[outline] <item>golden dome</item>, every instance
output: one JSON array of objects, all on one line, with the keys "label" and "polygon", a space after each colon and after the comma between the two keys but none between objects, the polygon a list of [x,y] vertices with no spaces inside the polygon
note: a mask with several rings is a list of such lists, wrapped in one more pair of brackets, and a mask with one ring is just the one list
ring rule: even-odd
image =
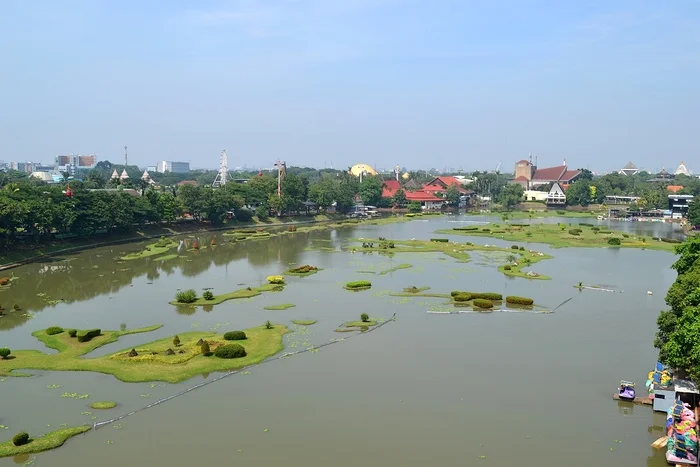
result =
[{"label": "golden dome", "polygon": [[378,175],[374,168],[366,164],[356,164],[350,168],[350,173],[358,178],[361,174]]},{"label": "golden dome", "polygon": [[408,172],[405,172],[401,177],[403,178],[401,179],[407,180],[411,177],[410,176]]}]

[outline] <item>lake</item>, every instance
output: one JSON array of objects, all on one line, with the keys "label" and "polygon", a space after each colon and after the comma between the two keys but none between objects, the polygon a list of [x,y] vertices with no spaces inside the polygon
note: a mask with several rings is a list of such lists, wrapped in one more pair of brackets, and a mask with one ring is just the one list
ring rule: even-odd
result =
[{"label": "lake", "polygon": [[[7,310],[17,303],[24,311],[0,318],[0,347],[46,350],[30,333],[54,325],[70,328],[130,329],[155,324],[165,325],[154,333],[127,336],[93,353],[103,355],[189,330],[232,330],[259,326],[267,320],[288,325],[295,331],[285,339],[289,351],[351,335],[333,332],[344,322],[358,319],[361,312],[383,319],[398,318],[378,329],[314,351],[260,365],[68,441],[63,448],[42,454],[0,460],[0,465],[22,464],[30,460],[51,467],[147,465],[194,465],[201,462],[267,466],[441,465],[614,467],[666,466],[664,455],[649,446],[662,432],[664,418],[647,408],[611,400],[621,379],[636,381],[640,390],[657,359],[653,339],[665,292],[675,279],[672,253],[627,249],[555,249],[531,243],[526,246],[555,256],[530,268],[553,279],[540,281],[506,277],[496,270],[503,257],[475,253],[467,264],[439,254],[399,253],[392,257],[339,251],[353,238],[429,239],[434,231],[467,222],[486,222],[495,218],[447,216],[377,226],[365,225],[284,235],[270,239],[231,243],[219,233],[199,236],[205,246],[215,237],[217,246],[181,254],[185,257],[161,262],[150,258],[119,262],[124,254],[141,251],[145,244],[130,244],[97,249],[9,270],[20,278],[0,294],[0,302]],[[34,378],[1,378],[3,441],[21,430],[37,433],[109,419],[216,376],[206,374],[178,384],[121,382],[108,375],[77,372],[33,372]],[[390,297],[408,286],[429,287],[436,293],[464,290],[527,296],[550,310],[574,297],[554,313],[431,314],[427,312],[448,309],[445,299]],[[169,306],[177,290],[211,288],[218,294],[264,283],[268,275],[279,274],[293,265],[310,264],[325,269],[309,277],[289,277],[284,291],[216,305],[210,311]],[[603,221],[612,228],[649,236],[679,236],[671,224]],[[372,290],[350,293],[341,287],[346,281],[370,279]],[[451,236],[452,241],[511,246],[491,238]],[[579,291],[572,287],[579,282],[609,286],[619,292]],[[120,406],[102,413],[88,408],[90,401],[115,400]],[[291,302],[297,307],[282,311],[267,311],[264,306]],[[307,328],[291,325],[291,319],[317,319],[318,323]],[[532,222],[599,222],[595,220],[552,218]],[[379,275],[402,262],[414,267]],[[90,394],[88,400],[61,396],[65,393]]]}]

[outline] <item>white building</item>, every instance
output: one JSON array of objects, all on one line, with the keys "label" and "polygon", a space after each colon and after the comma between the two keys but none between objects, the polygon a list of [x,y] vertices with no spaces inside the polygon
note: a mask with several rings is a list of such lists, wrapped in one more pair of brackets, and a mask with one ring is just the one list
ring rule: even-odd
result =
[{"label": "white building", "polygon": [[543,202],[547,201],[548,196],[548,192],[533,190],[526,190],[523,194],[524,201],[528,201]]},{"label": "white building", "polygon": [[162,173],[170,172],[175,173],[188,173],[190,170],[190,166],[189,162],[160,161],[157,165],[156,171]]},{"label": "white building", "polygon": [[685,165],[683,160],[674,173],[676,175],[681,175],[690,176],[690,172]]},{"label": "white building", "polygon": [[97,164],[97,158],[95,154],[85,155],[72,155],[59,155],[55,157],[54,170],[58,172],[66,172],[73,176],[78,169],[93,169]]},{"label": "white building", "polygon": [[555,182],[547,195],[546,202],[547,205],[556,206],[562,206],[566,205],[566,196],[562,187],[560,184]]}]

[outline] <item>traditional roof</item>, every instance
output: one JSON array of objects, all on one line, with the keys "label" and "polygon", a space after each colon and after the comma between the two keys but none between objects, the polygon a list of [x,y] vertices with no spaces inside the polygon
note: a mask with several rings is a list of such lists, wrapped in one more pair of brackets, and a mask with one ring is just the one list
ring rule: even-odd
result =
[{"label": "traditional roof", "polygon": [[638,170],[638,169],[631,161],[627,163],[621,170]]},{"label": "traditional roof", "polygon": [[396,180],[386,180],[383,185],[382,198],[388,198],[393,197],[398,189],[401,189],[401,184]]},{"label": "traditional roof", "polygon": [[111,176],[111,179],[118,179],[119,177],[119,175],[116,169],[115,168]]},{"label": "traditional roof", "polygon": [[676,193],[684,188],[683,186],[677,185],[670,185],[666,187],[668,191],[673,192],[671,193]]},{"label": "traditional roof", "polygon": [[423,190],[433,192],[443,192],[447,190],[451,185],[455,185],[460,192],[461,193],[465,193],[466,191],[462,186],[461,182],[457,178],[450,176],[440,176],[436,177],[429,182],[423,185]]},{"label": "traditional roof", "polygon": [[690,173],[686,166],[685,165],[683,160],[680,165],[678,167],[675,172],[675,175],[690,175]]},{"label": "traditional roof", "polygon": [[124,169],[119,177],[120,180],[125,180],[129,178],[129,177],[126,170]]},{"label": "traditional roof", "polygon": [[416,191],[412,192],[406,192],[406,197],[408,201],[416,201],[420,202],[429,201],[436,201],[434,202],[444,201],[440,198],[439,198],[432,194],[421,191]]},{"label": "traditional roof", "polygon": [[559,180],[559,181],[564,182],[569,182],[571,181],[579,175],[580,175],[581,171],[579,170],[567,170],[564,174]]},{"label": "traditional roof", "polygon": [[659,176],[668,176],[672,175],[664,168],[656,175]]},{"label": "traditional roof", "polygon": [[403,187],[407,190],[412,190],[414,191],[422,189],[422,186],[414,179],[410,179]]},{"label": "traditional roof", "polygon": [[540,169],[536,170],[536,171],[532,178],[533,181],[556,181],[560,180],[562,176],[566,173],[567,169],[567,165],[553,167]]}]

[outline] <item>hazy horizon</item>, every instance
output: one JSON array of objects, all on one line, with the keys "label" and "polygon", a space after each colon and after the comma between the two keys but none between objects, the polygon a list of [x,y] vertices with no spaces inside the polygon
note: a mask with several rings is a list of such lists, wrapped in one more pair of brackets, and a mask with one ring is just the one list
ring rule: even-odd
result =
[{"label": "hazy horizon", "polygon": [[100,159],[122,164],[124,144],[129,146],[129,163],[154,166],[158,160],[190,161],[193,167],[217,167],[221,149],[228,150],[229,166],[271,167],[277,158],[295,166],[343,168],[360,162],[386,169],[395,166],[493,170],[500,160],[503,171],[512,171],[514,162],[534,153],[541,167],[567,164],[602,172],[618,169],[631,160],[638,168],[674,170],[682,160],[695,171],[700,149],[697,128],[700,117],[700,0],[677,0],[665,3],[625,0],[596,0],[582,4],[535,0],[456,1],[420,2],[416,0],[232,0],[121,2],[7,0],[0,5],[1,59],[7,70],[0,75],[0,161],[50,161],[56,154],[95,153]]}]

